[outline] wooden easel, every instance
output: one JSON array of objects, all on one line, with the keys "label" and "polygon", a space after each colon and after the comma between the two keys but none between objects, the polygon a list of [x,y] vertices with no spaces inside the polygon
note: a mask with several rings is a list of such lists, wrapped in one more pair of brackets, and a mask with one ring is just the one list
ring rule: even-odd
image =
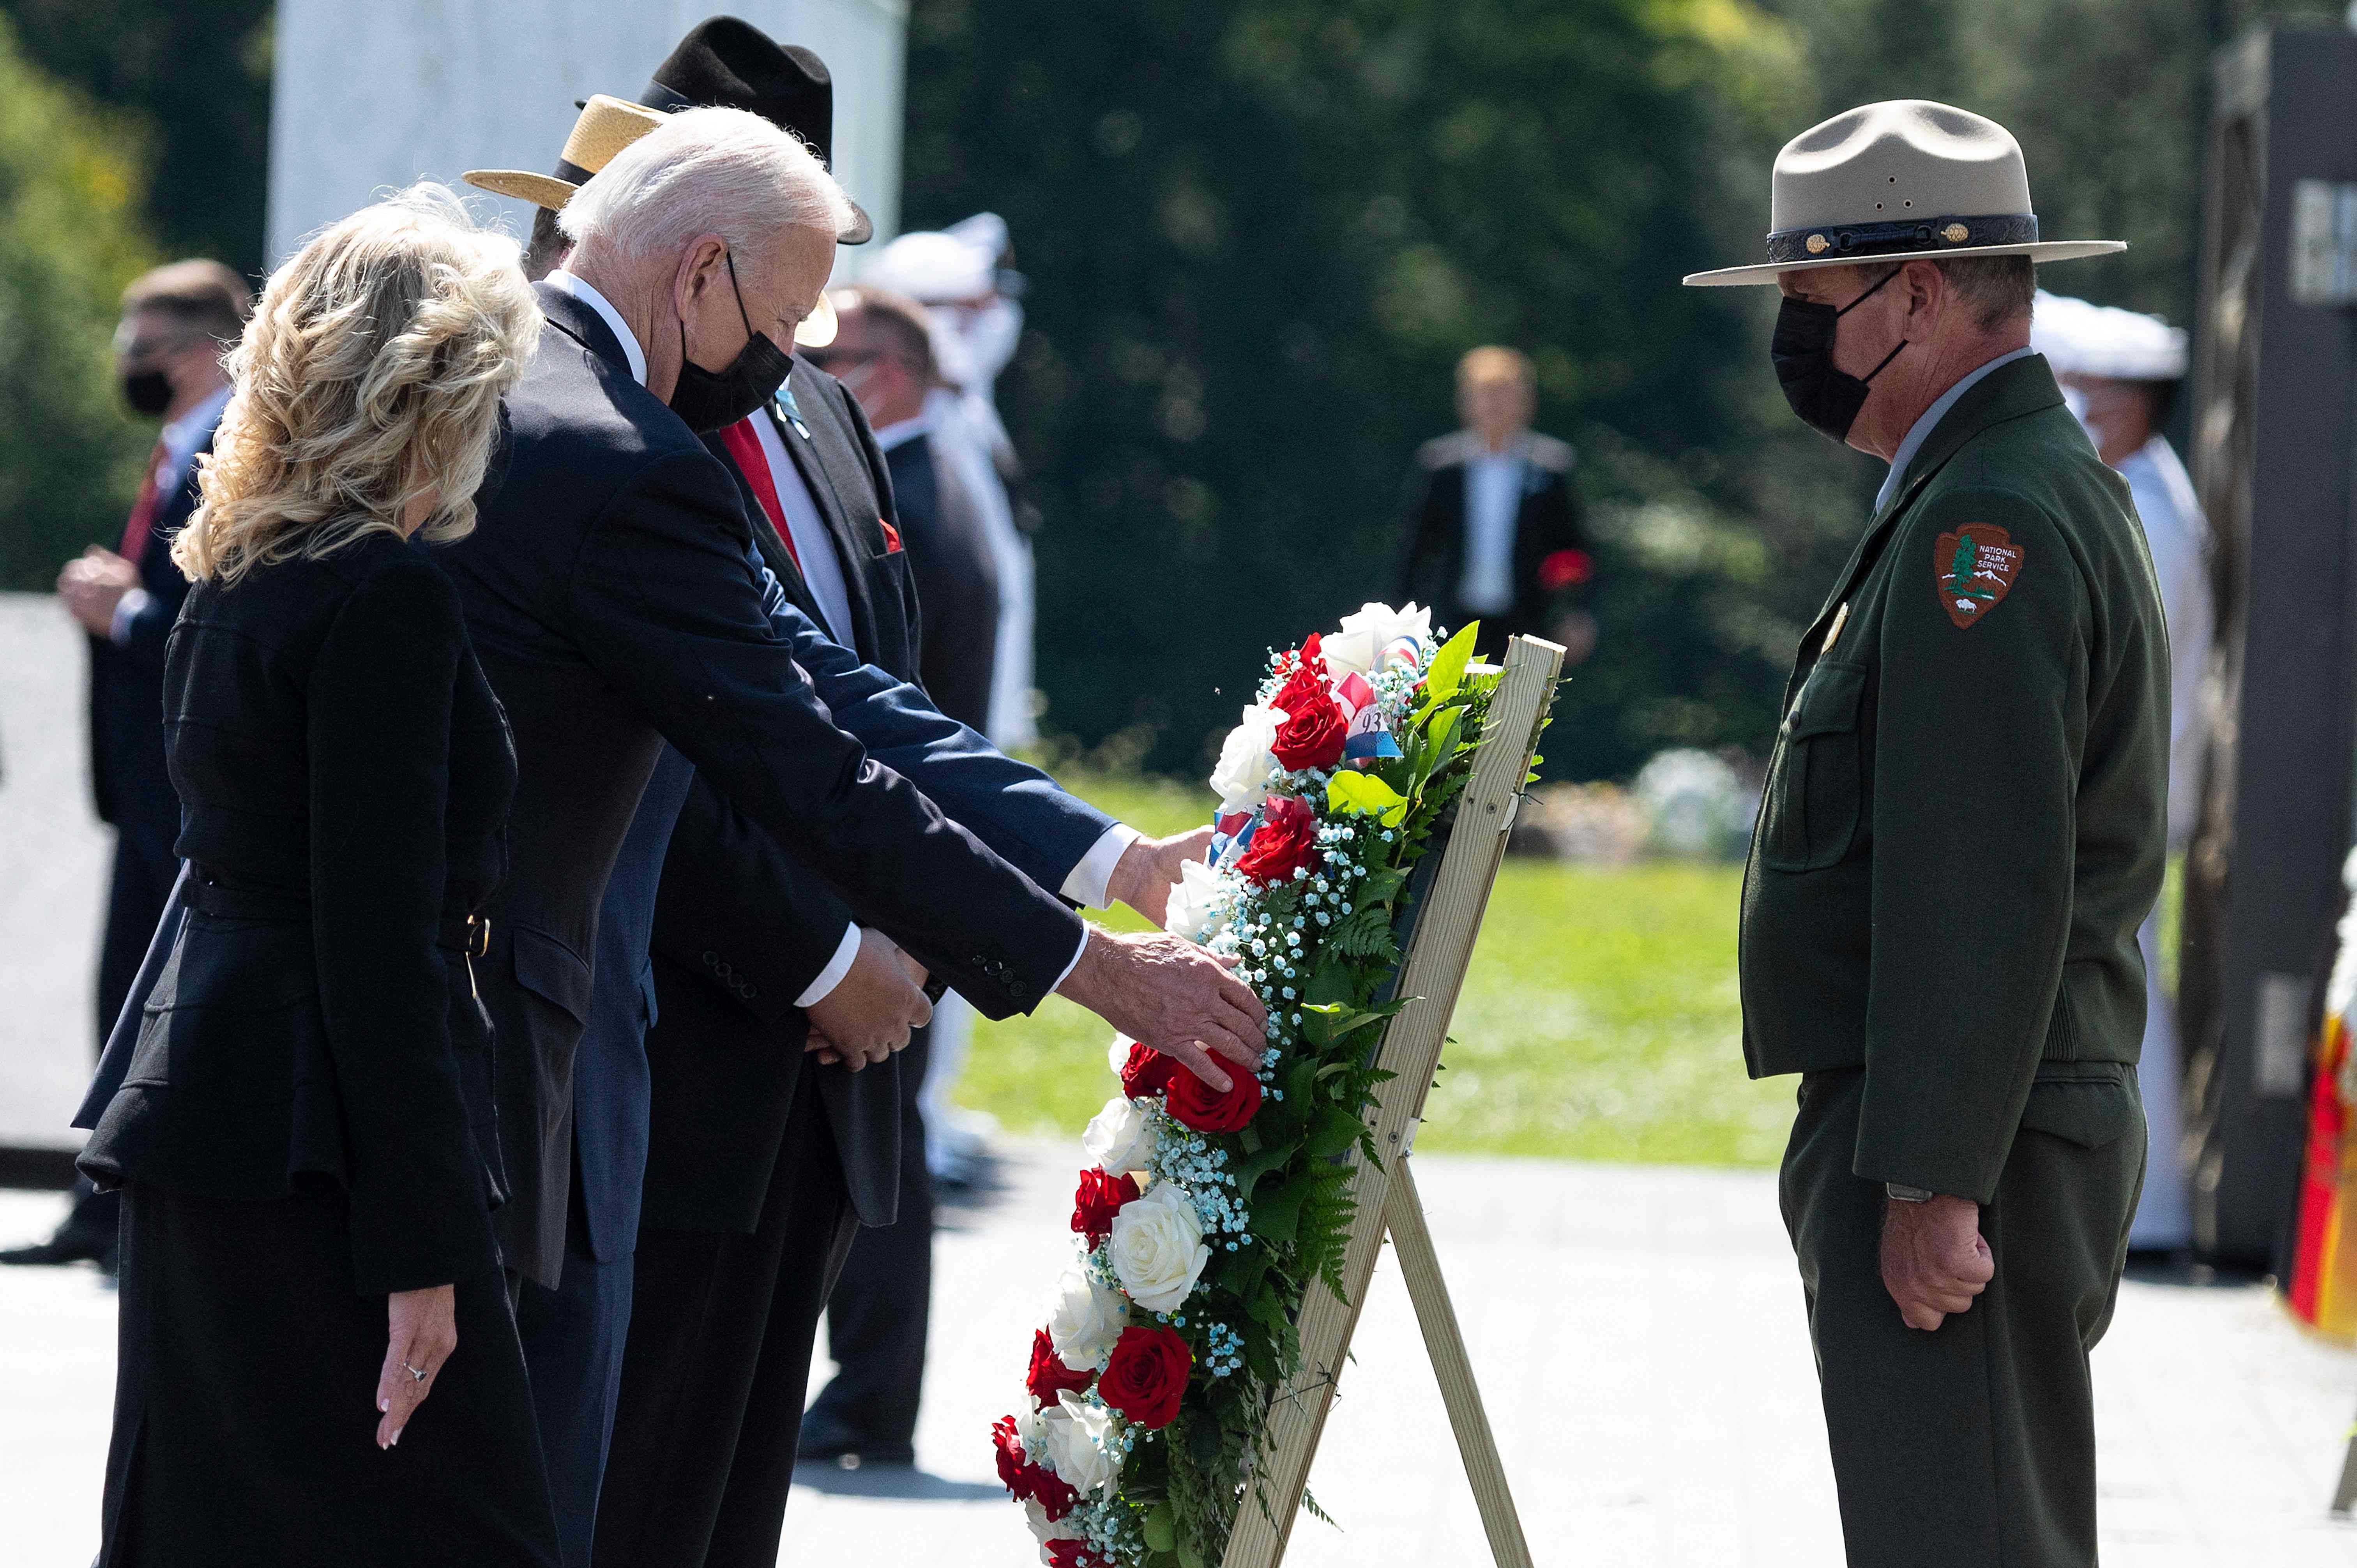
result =
[{"label": "wooden easel", "polygon": [[1343,1267],[1347,1300],[1313,1282],[1298,1316],[1302,1369],[1271,1402],[1260,1473],[1243,1501],[1222,1568],[1275,1568],[1281,1562],[1383,1237],[1389,1230],[1498,1568],[1529,1568],[1532,1563],[1409,1167],[1412,1144],[1565,651],[1544,640],[1516,637],[1438,869],[1415,918],[1395,993],[1414,999],[1388,1026],[1380,1048],[1380,1064],[1395,1075],[1382,1086],[1371,1122],[1383,1166],[1370,1165],[1355,1149],[1357,1214]]}]

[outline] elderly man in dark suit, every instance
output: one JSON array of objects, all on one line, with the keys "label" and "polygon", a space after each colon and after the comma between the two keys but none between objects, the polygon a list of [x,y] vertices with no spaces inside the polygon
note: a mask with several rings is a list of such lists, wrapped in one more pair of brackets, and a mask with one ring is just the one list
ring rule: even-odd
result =
[{"label": "elderly man in dark suit", "polygon": [[[251,307],[250,291],[234,272],[212,260],[186,260],[145,273],[125,290],[115,350],[124,396],[135,413],[165,422],[116,550],[93,545],[61,572],[59,597],[90,637],[90,766],[97,813],[118,832],[96,987],[97,1038],[102,1043],[127,995],[178,871],[174,847],[180,811],[166,769],[162,706],[165,639],[189,586],[170,558],[170,541],[199,503],[195,458],[208,449],[231,391],[219,361],[224,347],[238,337]],[[112,1273],[116,1249],[118,1199],[81,1181],[68,1219],[48,1241],[0,1253],[0,1263],[59,1263],[93,1260]]]},{"label": "elderly man in dark suit", "polygon": [[1596,642],[1597,624],[1586,607],[1595,561],[1568,479],[1576,456],[1566,444],[1531,430],[1536,385],[1531,362],[1516,350],[1493,346],[1473,349],[1458,363],[1457,398],[1463,429],[1425,444],[1410,483],[1411,527],[1402,589],[1405,597],[1433,607],[1440,622],[1453,628],[1479,619],[1483,649],[1501,653],[1511,636],[1526,632],[1562,642],[1569,663],[1585,659]]},{"label": "elderly man in dark suit", "polygon": [[[500,902],[483,993],[502,1030],[500,1128],[514,1198],[500,1219],[511,1266],[542,1286],[564,1278],[574,1160],[574,1054],[592,1009],[591,965],[608,881],[667,739],[751,825],[822,877],[861,928],[887,926],[919,961],[1003,1016],[1057,989],[1123,1027],[1165,1043],[1211,1079],[1257,1058],[1262,1014],[1233,979],[1173,940],[1096,932],[878,759],[923,758],[928,783],[995,772],[994,801],[1058,795],[1039,775],[999,758],[905,688],[825,639],[791,603],[766,604],[735,477],[699,440],[780,397],[789,420],[803,421],[781,343],[817,307],[835,242],[865,225],[806,145],[747,113],[687,111],[616,157],[573,199],[563,223],[576,250],[541,291],[550,322],[539,360],[507,403],[511,435],[478,534],[450,553],[481,660],[516,728],[520,769],[513,875]],[[842,1053],[882,1060],[926,1010],[906,975],[864,982],[881,1001]],[[1141,900],[1164,855],[1118,838],[1114,856]],[[891,961],[881,940],[857,936],[836,950],[854,972]],[[1056,846],[1010,830],[1005,840],[1046,874]],[[855,535],[867,555],[894,554],[880,514]],[[856,423],[839,389],[814,376],[809,393]],[[725,977],[746,1002],[759,991],[732,965]],[[829,716],[879,742],[873,758]],[[578,1434],[546,1434],[553,1456]]]}]

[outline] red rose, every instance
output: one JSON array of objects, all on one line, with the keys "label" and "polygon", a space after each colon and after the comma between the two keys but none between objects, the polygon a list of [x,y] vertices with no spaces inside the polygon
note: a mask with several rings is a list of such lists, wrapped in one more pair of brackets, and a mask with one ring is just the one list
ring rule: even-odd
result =
[{"label": "red rose", "polygon": [[1317,841],[1318,823],[1314,811],[1303,801],[1294,797],[1274,796],[1265,803],[1263,821],[1234,868],[1245,877],[1266,884],[1290,880],[1297,869],[1314,868],[1322,857]]},{"label": "red rose", "polygon": [[1125,1096],[1134,1100],[1147,1099],[1164,1090],[1172,1079],[1181,1071],[1178,1064],[1142,1043],[1134,1043],[1120,1074]]},{"label": "red rose", "polygon": [[1265,1091],[1258,1079],[1231,1065],[1224,1068],[1231,1079],[1231,1089],[1221,1092],[1189,1071],[1175,1075],[1167,1091],[1166,1109],[1174,1119],[1196,1132],[1225,1133],[1237,1131],[1249,1122],[1261,1105]]},{"label": "red rose", "polygon": [[1086,1540],[1078,1538],[1059,1538],[1042,1544],[1047,1568],[1091,1568],[1099,1561],[1089,1553]]},{"label": "red rose", "polygon": [[1167,1426],[1176,1417],[1191,1367],[1191,1355],[1183,1338],[1172,1329],[1134,1326],[1123,1330],[1098,1385],[1099,1397],[1133,1423],[1153,1430]]},{"label": "red rose", "polygon": [[1342,757],[1348,724],[1331,692],[1330,682],[1318,646],[1318,639],[1314,636],[1305,645],[1286,682],[1269,704],[1288,715],[1277,731],[1271,749],[1277,761],[1288,770],[1329,768]]},{"label": "red rose", "polygon": [[1011,1415],[1000,1418],[991,1428],[999,1479],[1017,1500],[1037,1500],[1050,1521],[1063,1519],[1077,1499],[1078,1493],[1048,1468],[1030,1462],[1017,1437],[1015,1420]]},{"label": "red rose", "polygon": [[1056,1405],[1060,1391],[1084,1391],[1095,1376],[1092,1371],[1077,1371],[1063,1363],[1056,1354],[1047,1329],[1036,1331],[1026,1387],[1042,1407]]},{"label": "red rose", "polygon": [[1009,1492],[1020,1498],[1027,1494],[1023,1473],[1028,1461],[1017,1437],[1015,1419],[1009,1414],[994,1423],[991,1431],[999,1478]]},{"label": "red rose", "polygon": [[[1142,1189],[1131,1176],[1114,1176],[1093,1166],[1081,1173],[1071,1229],[1085,1237],[1090,1247],[1094,1248],[1108,1233],[1114,1215],[1122,1206],[1140,1196]],[[1053,1396],[1041,1396],[1044,1404]]]}]

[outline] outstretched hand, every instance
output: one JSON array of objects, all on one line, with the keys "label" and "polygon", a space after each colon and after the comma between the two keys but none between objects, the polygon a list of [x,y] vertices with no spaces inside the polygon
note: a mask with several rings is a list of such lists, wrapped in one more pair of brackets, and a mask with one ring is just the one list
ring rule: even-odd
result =
[{"label": "outstretched hand", "polygon": [[1196,830],[1159,839],[1139,838],[1127,847],[1108,880],[1108,897],[1128,906],[1159,928],[1166,924],[1168,898],[1186,862],[1204,860],[1214,831],[1208,825]]},{"label": "outstretched hand", "polygon": [[375,1437],[382,1450],[396,1444],[407,1422],[430,1393],[438,1373],[457,1347],[454,1284],[393,1293],[388,1297],[388,1349],[381,1372],[375,1404],[381,1415]]},{"label": "outstretched hand", "polygon": [[1908,1327],[1928,1332],[1939,1329],[1946,1316],[1965,1313],[1995,1275],[1994,1255],[1978,1229],[1978,1204],[1970,1199],[1940,1194],[1923,1203],[1888,1201],[1881,1239],[1880,1267],[1882,1279]]},{"label": "outstretched hand", "polygon": [[1233,962],[1185,940],[1160,933],[1129,935],[1092,928],[1082,955],[1060,989],[1061,994],[1095,1013],[1121,1033],[1178,1060],[1211,1087],[1223,1092],[1233,1085],[1220,1058],[1249,1070],[1257,1069],[1265,1047],[1265,1009],[1257,996],[1230,972]]}]

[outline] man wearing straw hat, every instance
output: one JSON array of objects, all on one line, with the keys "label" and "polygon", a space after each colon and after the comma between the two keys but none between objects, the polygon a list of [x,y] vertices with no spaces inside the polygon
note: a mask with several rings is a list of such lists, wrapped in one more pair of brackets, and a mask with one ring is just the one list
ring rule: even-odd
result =
[{"label": "man wearing straw hat", "polygon": [[1812,427],[1889,463],[1889,473],[1846,566],[1802,639],[1745,880],[1739,965],[1747,1063],[1753,1077],[1801,1073],[1800,1108],[1781,1171],[1782,1207],[1801,1266],[1850,1563],[1878,1568],[2094,1563],[2095,1468],[2088,1355],[2110,1318],[2146,1153],[2135,1075],[2146,999],[2136,930],[2158,894],[2165,852],[2169,665],[2161,605],[2126,484],[2102,464],[2029,340],[2035,263],[2118,251],[2116,242],[2040,241],[2018,143],[1994,122],[1945,105],[1909,100],[1839,114],[1786,145],[1774,165],[1768,263],[1694,275],[1689,285],[1776,284],[1784,295],[1770,351],[1790,405]]}]

